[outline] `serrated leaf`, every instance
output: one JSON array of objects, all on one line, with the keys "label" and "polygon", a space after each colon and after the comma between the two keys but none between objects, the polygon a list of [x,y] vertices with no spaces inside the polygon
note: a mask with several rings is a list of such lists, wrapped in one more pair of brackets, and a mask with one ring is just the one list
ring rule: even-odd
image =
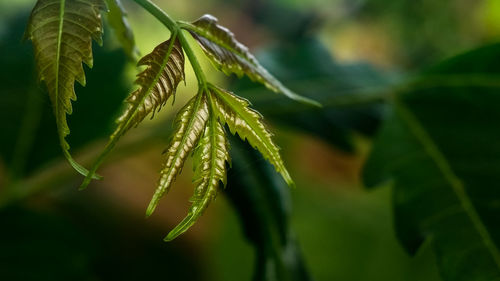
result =
[{"label": "serrated leaf", "polygon": [[390,180],[392,184],[396,234],[398,238],[409,253],[414,254],[426,240],[436,253],[436,260],[444,281],[467,281],[500,280],[500,230],[498,226],[500,194],[498,187],[500,179],[500,149],[498,125],[500,121],[499,69],[500,45],[496,44],[448,60],[429,71],[414,85],[395,94],[392,114],[385,123],[374,144],[373,150],[364,168],[363,178],[366,185],[373,187]]},{"label": "serrated leaf", "polygon": [[324,108],[315,108],[295,102],[281,95],[269,95],[265,88],[255,84],[247,79],[233,79],[231,90],[245,96],[247,92],[251,97],[253,107],[265,116],[266,121],[274,125],[281,125],[293,130],[299,130],[318,137],[340,149],[352,153],[355,149],[353,133],[371,136],[375,134],[381,121],[385,106],[377,96],[386,93],[394,82],[389,73],[368,64],[359,62],[346,64],[338,62],[323,43],[317,38],[313,36],[303,36],[289,41],[281,41],[276,45],[260,52],[260,61],[270,71],[279,75],[284,83],[291,86],[299,92],[313,98],[322,104]]},{"label": "serrated leaf", "polygon": [[186,218],[168,234],[165,240],[170,241],[174,239],[181,234],[188,230],[203,213],[211,201],[215,200],[219,186],[219,181],[226,185],[226,162],[230,162],[229,149],[229,144],[223,127],[217,119],[215,115],[212,114],[207,122],[204,133],[194,153],[194,159],[195,171],[193,183],[196,185],[194,196],[190,199],[193,203]]},{"label": "serrated leaf", "polygon": [[258,112],[250,108],[250,103],[244,99],[213,85],[209,85],[211,96],[214,106],[214,110],[220,120],[223,124],[227,124],[230,130],[233,134],[238,133],[241,139],[246,140],[266,158],[275,167],[276,171],[280,173],[289,186],[295,185],[288,172],[280,155],[278,146],[273,142],[271,133],[263,122],[262,117]]},{"label": "serrated leaf", "polygon": [[175,120],[175,128],[168,148],[165,152],[165,160],[164,165],[160,173],[161,174],[157,188],[147,209],[146,215],[148,216],[152,214],[162,196],[168,192],[177,175],[181,172],[184,163],[189,155],[196,146],[204,131],[206,122],[209,117],[209,113],[206,96],[202,93],[199,93],[189,101],[178,113]]},{"label": "serrated leaf", "polygon": [[321,106],[317,102],[308,98],[298,95],[287,88],[264,68],[249,51],[248,48],[236,40],[233,33],[226,28],[218,24],[217,19],[210,15],[205,15],[191,24],[185,24],[184,26],[198,42],[204,52],[213,63],[221,70],[228,75],[234,73],[240,77],[245,74],[254,81],[261,83],[274,92],[280,92],[292,99],[316,106]]},{"label": "serrated leaf", "polygon": [[67,122],[66,115],[72,113],[71,101],[76,99],[74,88],[75,80],[84,86],[86,82],[82,62],[92,68],[93,63],[92,48],[92,38],[102,45],[102,24],[100,11],[106,9],[102,0],[39,0],[33,10],[28,25],[26,35],[33,43],[39,79],[46,84],[53,107],[57,125],[60,143],[66,158],[75,169],[85,176],[89,172],[73,160],[69,151],[70,147],[65,138],[70,132]]},{"label": "serrated leaf", "polygon": [[138,125],[147,115],[152,114],[151,118],[153,118],[155,112],[159,111],[169,98],[174,96],[178,85],[184,78],[184,56],[182,48],[174,33],[170,40],[165,41],[159,45],[149,54],[145,56],[138,62],[138,66],[148,66],[145,70],[138,74],[135,83],[140,86],[137,90],[131,93],[127,100],[128,107],[117,121],[118,125],[111,137],[104,151],[100,154],[80,188],[85,188],[90,182],[91,176],[97,169],[105,158],[113,148],[119,139],[131,128]]},{"label": "serrated leaf", "polygon": [[115,34],[117,39],[122,46],[126,54],[134,61],[138,59],[140,55],[135,43],[134,35],[126,17],[128,16],[120,0],[105,0],[109,11],[107,15],[108,22]]},{"label": "serrated leaf", "polygon": [[181,45],[174,34],[171,39],[160,44],[149,54],[144,57],[138,62],[138,66],[148,66],[145,70],[139,74],[135,82],[140,88],[133,92],[127,99],[128,107],[118,120],[118,128],[113,135],[121,134],[133,127],[138,125],[148,114],[152,114],[151,118],[153,118],[155,112],[159,111],[169,98],[175,95],[178,84],[185,79],[184,70],[184,55]]}]

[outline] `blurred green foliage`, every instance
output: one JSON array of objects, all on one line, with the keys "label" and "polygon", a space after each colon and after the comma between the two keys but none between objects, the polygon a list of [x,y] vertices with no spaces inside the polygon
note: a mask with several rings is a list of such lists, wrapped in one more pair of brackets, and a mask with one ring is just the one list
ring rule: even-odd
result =
[{"label": "blurred green foliage", "polygon": [[[379,170],[398,159],[405,151],[379,158],[379,152],[401,147],[397,136],[405,131],[392,132],[391,125],[398,121],[391,103],[386,102],[386,93],[397,91],[429,131],[452,158],[465,142],[464,161],[471,161],[474,167],[485,167],[477,155],[490,159],[496,150],[494,123],[496,115],[497,72],[500,49],[494,44],[429,68],[430,64],[460,51],[498,38],[500,27],[498,1],[455,1],[297,0],[291,1],[213,0],[201,3],[194,1],[156,1],[169,12],[182,14],[182,18],[195,19],[206,8],[233,23],[230,27],[243,42],[265,45],[257,52],[261,63],[293,90],[322,102],[325,109],[312,109],[285,99],[245,80],[231,79],[230,88],[250,100],[272,125],[288,133],[276,136],[292,168],[298,188],[289,192],[264,159],[238,140],[232,143],[234,159],[227,189],[216,203],[218,228],[211,227],[201,243],[189,237],[167,244],[161,242],[163,230],[108,194],[98,190],[79,193],[75,191],[77,181],[73,176],[45,186],[49,191],[2,208],[0,214],[0,280],[134,280],[168,278],[187,280],[391,280],[440,280],[436,259],[445,280],[455,280],[447,273],[444,255],[432,242],[420,244],[426,233],[411,223],[421,207],[401,205],[396,199],[394,210],[390,206],[394,198],[389,187],[367,192],[360,189],[357,181],[347,182],[324,175],[325,183],[304,172],[299,156],[287,154],[292,151],[306,158],[311,152],[303,147],[293,148],[305,134],[335,153],[362,161],[368,147],[362,140],[375,137],[381,124],[385,124],[375,144],[371,162],[365,171],[376,175],[373,185],[402,172],[383,173]],[[37,176],[60,156],[52,113],[45,90],[36,82],[30,44],[20,42],[27,18],[26,10],[19,14],[10,1],[0,1],[0,84],[0,117],[2,122],[0,144],[0,197],[11,187],[1,185]],[[126,80],[132,80],[126,69],[126,57],[122,51],[109,49],[115,39],[107,35],[104,48],[95,47],[95,68],[87,72],[87,87],[77,87],[79,99],[69,120],[72,131],[69,140],[76,151],[106,137],[129,89]],[[131,4],[125,2],[142,47],[165,40],[156,26]],[[493,185],[494,179],[483,180],[484,184],[473,190],[485,192],[474,199],[489,228],[494,229],[498,197]],[[369,62],[347,60],[342,54],[343,40],[354,41],[347,45],[360,49],[346,51],[357,54],[365,49]],[[153,137],[163,138],[170,129],[170,119],[165,118],[150,126]],[[423,73],[415,83],[429,83],[424,89],[406,90],[408,73]],[[435,76],[450,75],[460,76],[444,87]],[[466,76],[482,83],[486,73],[488,86],[466,85]],[[433,166],[415,161],[413,171]],[[463,221],[452,229],[459,234],[467,223]],[[414,173],[411,178],[414,183],[427,177]],[[475,187],[477,174],[466,177]],[[386,70],[373,65],[381,59]],[[29,5],[31,1],[17,1],[16,5]],[[482,197],[488,197],[490,204],[481,204]],[[320,169],[320,158],[311,169]],[[418,251],[414,258],[405,253]],[[358,167],[349,167],[358,176]]]}]

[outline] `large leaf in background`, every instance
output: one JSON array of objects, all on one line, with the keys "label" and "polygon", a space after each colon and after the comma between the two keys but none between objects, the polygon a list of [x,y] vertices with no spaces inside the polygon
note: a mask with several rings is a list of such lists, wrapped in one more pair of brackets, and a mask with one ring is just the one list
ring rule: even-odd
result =
[{"label": "large leaf in background", "polygon": [[81,85],[87,84],[83,67],[83,62],[91,68],[93,64],[92,49],[92,39],[102,44],[102,28],[101,11],[105,9],[105,3],[101,0],[84,0],[76,1],[54,0],[38,0],[29,19],[26,35],[33,43],[39,79],[45,82],[52,103],[59,135],[59,139],[64,155],[72,166],[83,175],[87,175],[87,170],[77,163],[71,156],[69,151],[70,147],[66,139],[70,132],[67,122],[66,115],[73,112],[71,101],[77,99],[74,87],[76,79]]},{"label": "large leaf in background", "polygon": [[120,0],[105,0],[109,11],[107,15],[107,20],[109,24],[113,30],[115,35],[125,52],[131,60],[135,61],[140,57],[139,51],[136,46],[134,36],[131,28],[128,22],[127,18],[127,14]]},{"label": "large leaf in background", "polygon": [[203,51],[214,64],[221,70],[228,75],[234,73],[240,77],[244,75],[248,76],[251,80],[261,83],[274,92],[281,93],[290,98],[310,105],[319,106],[317,102],[306,97],[298,95],[290,90],[286,87],[266,70],[249,51],[248,48],[236,40],[233,33],[226,28],[218,24],[218,20],[214,17],[210,15],[205,15],[200,18],[191,24],[185,24],[185,27],[199,43]]},{"label": "large leaf in background", "polygon": [[408,251],[413,254],[427,238],[436,252],[438,265],[445,281],[458,281],[500,280],[500,228],[498,222],[500,215],[500,190],[497,185],[500,180],[500,132],[498,128],[500,121],[500,44],[478,49],[448,60],[427,72],[421,80],[405,91],[395,94],[392,115],[385,123],[374,145],[373,151],[364,169],[364,181],[369,186],[375,186],[388,180],[393,179],[393,198],[397,236]]},{"label": "large leaf in background", "polygon": [[[19,15],[9,19],[5,19],[1,21],[6,28],[7,32],[0,35],[0,52],[8,55],[0,56],[0,82],[3,86],[0,90],[0,118],[10,122],[3,122],[0,126],[1,135],[0,142],[0,159],[13,176],[19,177],[32,172],[48,161],[60,156],[60,149],[57,145],[58,141],[53,111],[46,92],[37,84],[31,45],[21,42],[28,15]],[[75,86],[80,95],[79,102],[75,104],[75,112],[69,119],[70,125],[80,128],[70,135],[69,139],[75,149],[81,148],[90,142],[107,135],[112,128],[113,121],[121,106],[127,90],[122,77],[124,70],[126,58],[121,51],[110,51],[105,48],[98,48],[94,55],[96,60],[100,61],[88,75],[87,87]],[[103,124],[98,127],[94,124]],[[104,41],[109,40],[105,36]]]},{"label": "large leaf in background", "polygon": [[231,141],[232,168],[228,173],[228,187],[225,192],[239,216],[246,236],[250,243],[255,247],[256,260],[254,281],[306,281],[310,280],[298,246],[292,231],[289,227],[288,220],[290,209],[289,189],[269,163],[257,152],[235,137]]},{"label": "large leaf in background", "polygon": [[382,102],[378,102],[377,94],[389,86],[391,80],[389,76],[367,64],[354,64],[346,65],[338,63],[333,59],[329,51],[316,39],[308,36],[302,37],[298,34],[298,40],[292,44],[280,44],[271,49],[263,51],[259,57],[263,64],[280,78],[284,83],[297,92],[318,101],[324,106],[320,109],[309,107],[276,95],[268,95],[263,87],[258,87],[246,80],[234,80],[231,87],[238,95],[251,96],[254,107],[273,123],[300,130],[315,135],[340,148],[347,151],[353,151],[352,133],[356,132],[370,137],[375,132],[379,125],[383,108]]}]

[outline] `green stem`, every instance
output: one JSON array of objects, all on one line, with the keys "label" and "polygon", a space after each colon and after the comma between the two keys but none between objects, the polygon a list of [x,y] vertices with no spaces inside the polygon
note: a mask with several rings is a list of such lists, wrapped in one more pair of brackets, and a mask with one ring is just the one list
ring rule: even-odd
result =
[{"label": "green stem", "polygon": [[206,78],[200,64],[189,43],[184,35],[185,34],[181,31],[178,36],[181,44],[190,62],[199,84],[200,89],[202,89],[206,88],[207,82],[206,83]]},{"label": "green stem", "polygon": [[155,17],[163,24],[172,32],[177,31],[179,28],[176,22],[166,13],[159,7],[155,4],[152,2],[148,0],[133,0]]},{"label": "green stem", "polygon": [[173,33],[175,32],[178,34],[178,38],[190,62],[199,84],[200,89],[206,88],[206,79],[203,71],[199,62],[190,45],[188,41],[180,29],[180,24],[176,22],[166,13],[159,7],[155,4],[149,0],[133,0],[138,4],[146,10],[155,17]]}]

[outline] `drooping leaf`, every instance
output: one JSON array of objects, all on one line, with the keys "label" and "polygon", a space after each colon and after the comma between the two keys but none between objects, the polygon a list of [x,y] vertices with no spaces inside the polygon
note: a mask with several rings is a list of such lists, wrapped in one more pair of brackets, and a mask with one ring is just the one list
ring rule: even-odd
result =
[{"label": "drooping leaf", "polygon": [[281,95],[269,95],[264,87],[253,83],[248,79],[233,79],[230,89],[242,96],[251,98],[253,107],[265,116],[267,121],[274,125],[285,126],[292,130],[299,131],[319,137],[330,144],[347,152],[351,152],[355,149],[353,133],[369,137],[375,134],[381,121],[386,106],[381,97],[394,82],[393,75],[366,63],[341,63],[335,60],[330,52],[319,39],[309,35],[288,40],[280,41],[278,45],[268,49],[263,49],[258,55],[259,61],[273,73],[277,74],[285,84],[310,97],[322,104],[323,108],[316,108],[295,102]]},{"label": "drooping leaf", "polygon": [[209,203],[215,199],[219,186],[219,181],[226,185],[226,162],[230,161],[228,141],[226,137],[224,128],[217,119],[215,115],[212,114],[207,122],[203,136],[200,140],[197,148],[194,153],[194,169],[195,173],[193,182],[196,186],[194,196],[190,199],[193,203],[186,218],[168,234],[165,240],[170,241],[183,233],[194,224],[197,219],[203,214],[204,210],[208,207]]},{"label": "drooping leaf", "polygon": [[296,240],[295,235],[290,225],[289,217],[291,210],[291,206],[289,190],[286,185],[275,172],[272,166],[264,161],[257,151],[253,149],[235,137],[231,137],[232,169],[228,171],[228,188],[224,192],[237,213],[245,236],[250,244],[254,247],[256,253],[255,257],[254,274],[252,280],[259,281],[276,281],[280,280],[299,281],[307,281],[311,280],[299,246]]},{"label": "drooping leaf", "polygon": [[205,15],[191,24],[185,23],[185,27],[199,43],[204,52],[215,65],[226,74],[236,73],[239,77],[246,75],[254,81],[261,83],[274,92],[280,92],[292,99],[316,106],[320,106],[317,102],[297,94],[287,88],[264,68],[249,51],[248,48],[236,40],[233,33],[226,28],[219,25],[216,18],[210,15]]},{"label": "drooping leaf", "polygon": [[[4,86],[0,90],[0,119],[9,120],[1,125],[0,150],[0,160],[8,169],[13,176],[24,177],[32,174],[50,162],[61,156],[61,150],[58,144],[58,138],[54,115],[47,92],[38,84],[32,47],[19,41],[25,31],[29,13],[14,14],[0,20],[8,32],[0,34],[0,54],[0,64],[2,68],[0,72],[0,84]],[[95,60],[100,62],[87,75],[88,84],[84,87],[78,84],[74,86],[79,95],[78,103],[74,103],[75,109],[71,118],[71,125],[76,128],[68,138],[74,151],[78,151],[97,139],[109,135],[113,122],[122,107],[120,103],[124,98],[123,94],[127,88],[123,80],[126,58],[123,52],[106,48],[97,48],[94,53]],[[109,37],[103,36],[104,45]],[[107,73],[115,73],[111,77]],[[94,126],[97,122],[101,126]]]},{"label": "drooping leaf", "polygon": [[117,39],[122,46],[126,54],[134,61],[139,58],[139,52],[136,46],[134,36],[131,28],[126,17],[127,14],[120,0],[105,0],[109,11],[107,15],[107,19],[109,24],[114,31]]},{"label": "drooping leaf", "polygon": [[33,42],[36,62],[40,81],[45,81],[53,107],[58,129],[59,139],[64,155],[75,169],[85,176],[89,172],[80,165],[74,161],[69,151],[70,147],[65,138],[70,132],[67,122],[66,115],[72,113],[71,101],[76,99],[74,88],[75,80],[84,86],[86,82],[82,62],[92,68],[93,63],[92,50],[92,39],[102,44],[102,30],[101,11],[106,8],[102,0],[39,0],[33,10],[27,27],[26,36]]},{"label": "drooping leaf", "polygon": [[206,97],[204,93],[199,93],[189,101],[178,113],[175,120],[175,128],[169,146],[165,152],[165,160],[164,165],[160,173],[160,177],[157,188],[147,209],[146,215],[148,216],[152,214],[162,196],[168,192],[177,175],[181,172],[184,163],[189,155],[196,146],[199,140],[203,134],[205,129],[205,125],[209,117],[209,111]]},{"label": "drooping leaf", "polygon": [[119,139],[131,128],[138,125],[144,118],[150,114],[153,116],[155,112],[159,111],[171,96],[174,96],[178,85],[184,78],[184,56],[182,48],[174,33],[171,39],[164,42],[159,45],[149,54],[145,56],[138,62],[138,66],[148,66],[145,70],[138,74],[135,83],[140,86],[136,91],[132,92],[127,99],[128,106],[117,122],[118,126],[112,135],[106,147],[90,170],[89,174],[80,187],[85,188],[90,182],[92,176],[105,158],[113,148]]},{"label": "drooping leaf", "polygon": [[288,172],[280,155],[278,146],[272,141],[272,134],[267,128],[263,122],[262,117],[258,112],[250,108],[250,103],[246,100],[213,85],[209,85],[211,93],[211,99],[213,100],[215,112],[223,124],[227,124],[230,130],[233,134],[238,133],[241,139],[246,140],[266,158],[284,178],[288,185],[293,186],[294,184]]},{"label": "drooping leaf", "polygon": [[364,181],[369,186],[375,186],[392,178],[393,198],[397,236],[409,253],[415,253],[424,240],[428,240],[436,252],[437,262],[444,280],[457,281],[500,280],[500,230],[498,226],[500,191],[497,187],[500,177],[500,149],[498,125],[500,118],[498,107],[500,103],[500,68],[498,62],[500,58],[500,45],[496,44],[448,60],[427,72],[421,80],[407,90],[397,93],[394,99],[392,116],[385,123],[375,143],[370,157],[364,169]]}]

